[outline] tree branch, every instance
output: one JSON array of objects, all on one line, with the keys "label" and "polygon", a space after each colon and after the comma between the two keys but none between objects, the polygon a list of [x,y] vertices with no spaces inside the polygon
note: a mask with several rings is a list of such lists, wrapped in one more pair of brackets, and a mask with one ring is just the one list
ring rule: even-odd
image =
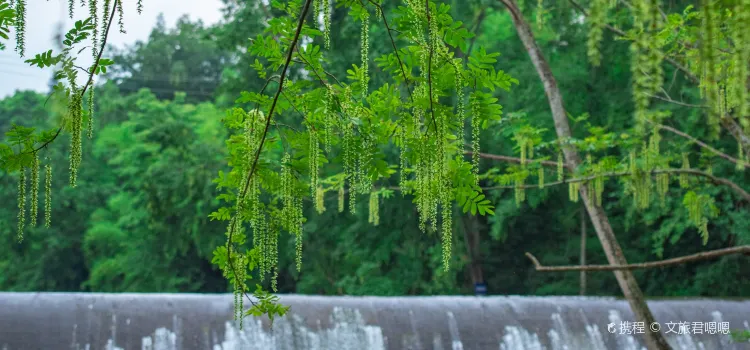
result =
[{"label": "tree branch", "polygon": [[[750,194],[737,184],[725,178],[720,178],[706,172],[695,169],[673,169],[659,169],[653,170],[648,173],[652,175],[659,174],[688,174],[688,175],[704,177],[708,179],[715,184],[729,187],[745,201],[750,203]],[[567,183],[582,182],[590,181],[600,177],[621,177],[631,175],[631,172],[611,172],[607,173],[603,173],[598,175],[579,178],[566,179],[566,180],[547,183],[544,186],[553,186]],[[507,189],[518,188],[515,186],[492,186],[490,187],[483,187],[482,190]],[[540,187],[537,185],[522,185],[521,188],[535,188]]]},{"label": "tree branch", "polygon": [[[741,143],[745,153],[750,152],[750,137],[743,132],[742,127],[737,124],[731,116],[724,116],[721,120],[721,124],[737,141]],[[683,72],[685,76],[695,84],[700,84],[700,79],[692,73],[689,69],[670,57],[665,57],[665,60],[678,70]],[[568,0],[571,4],[586,16],[589,16],[586,10],[574,0]],[[625,36],[625,32],[617,28],[608,25],[604,25],[607,29],[620,36]],[[698,105],[691,105],[672,100],[668,101],[658,96],[651,96],[665,101],[682,105],[689,107],[702,107]],[[692,45],[685,43],[681,43],[692,48]]]},{"label": "tree branch", "polygon": [[674,100],[668,97],[663,97],[656,95],[646,94],[647,96],[658,99],[662,101],[682,106],[692,108],[696,108],[705,109],[709,107],[705,105],[701,105],[691,104]]},{"label": "tree branch", "polygon": [[[683,72],[685,76],[695,83],[697,83],[700,81],[698,77],[693,74],[689,69],[681,64],[675,60],[665,55],[665,60],[667,61],[677,69]],[[618,35],[623,37],[627,36],[625,32],[619,29],[608,24],[605,24],[605,28]],[[584,16],[588,16],[588,12],[579,4],[573,0],[568,0],[571,4],[581,12]]]},{"label": "tree branch", "polygon": [[712,259],[728,255],[737,254],[750,254],[750,245],[742,246],[713,250],[685,256],[651,262],[622,265],[589,265],[577,266],[573,265],[563,266],[547,266],[541,265],[537,259],[531,254],[527,252],[525,254],[533,263],[536,271],[549,272],[576,271],[605,271],[628,270],[658,268],[698,261]]},{"label": "tree branch", "polygon": [[[107,27],[104,34],[100,50],[99,50],[95,61],[89,73],[88,79],[80,94],[82,99],[86,91],[93,81],[93,77],[99,64],[107,42],[108,37],[115,13],[116,13],[118,1],[122,0],[114,0],[112,9]],[[50,139],[37,148],[32,150],[26,153],[34,153],[46,147],[54,141],[61,133],[64,127],[61,125],[51,139]]]},{"label": "tree branch", "polygon": [[[283,86],[293,54],[303,27],[312,0],[306,0],[300,16],[294,36],[287,53],[286,61],[285,61],[279,81],[279,86],[273,100],[266,119],[266,123],[259,146],[255,154],[251,169],[248,174],[241,192],[239,198],[245,198],[258,163],[261,152],[266,139],[276,105],[283,89]],[[231,259],[231,250],[232,236],[236,226],[237,221],[234,217],[230,226],[227,247],[227,260],[235,277],[238,275]],[[255,303],[247,294],[244,287],[244,283],[239,283],[242,292],[254,306]]]},{"label": "tree branch", "polygon": [[[521,159],[516,157],[483,153],[478,153],[479,157],[482,158],[501,161],[512,163],[521,164]],[[550,161],[544,160],[539,160],[527,159],[526,162],[528,164],[537,162],[545,166],[552,167],[557,167],[557,162]],[[466,155],[473,155],[473,152],[468,150],[463,152]]]},{"label": "tree branch", "polygon": [[[678,174],[685,174],[703,177],[708,179],[715,184],[729,187],[745,201],[750,203],[750,194],[737,184],[729,179],[719,177],[697,169],[683,169],[669,168],[667,169],[655,169],[649,172],[651,174],[669,173]],[[580,178],[567,179],[567,180],[548,183],[544,186],[551,186],[574,182],[581,182],[593,180],[599,177],[619,177],[631,175],[631,172],[610,172],[592,176]],[[483,153],[479,153],[480,158],[488,159],[519,164],[521,163],[521,158]],[[550,161],[527,159],[526,163],[533,163],[537,162],[544,166],[556,168],[558,163]],[[493,186],[482,188],[489,190],[496,189],[517,188],[514,186]],[[531,188],[538,187],[538,185],[523,185],[522,188]],[[473,151],[464,151],[464,154],[473,155]],[[716,152],[723,154],[717,150]],[[732,159],[734,158],[727,156]]]},{"label": "tree branch", "polygon": [[[650,123],[655,125],[662,129],[666,130],[677,135],[687,139],[701,147],[706,149],[720,157],[725,159],[731,162],[736,164],[740,161],[735,158],[728,155],[718,150],[690,135],[669,126],[664,125],[655,123],[647,119],[646,120]],[[745,169],[746,168],[750,167],[750,164],[744,164]]]},{"label": "tree branch", "polygon": [[381,5],[377,3],[372,0],[367,0],[379,9],[383,22],[391,42],[393,48],[394,54],[399,64],[400,69],[402,73],[406,87],[406,90],[409,96],[411,101],[413,102],[413,98],[410,90],[409,89],[409,81],[404,68],[404,65],[399,54],[395,41],[391,33],[392,30],[389,25],[383,9]]}]

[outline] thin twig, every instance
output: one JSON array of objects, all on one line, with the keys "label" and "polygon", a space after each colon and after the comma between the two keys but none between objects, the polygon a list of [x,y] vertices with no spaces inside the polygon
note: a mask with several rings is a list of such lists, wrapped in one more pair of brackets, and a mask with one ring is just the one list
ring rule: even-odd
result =
[{"label": "thin twig", "polygon": [[709,107],[705,105],[701,105],[691,104],[674,100],[667,96],[668,97],[663,97],[656,95],[646,94],[647,96],[658,99],[662,101],[668,102],[674,104],[686,107],[695,108],[699,108],[704,109]]},{"label": "thin twig", "polygon": [[[721,178],[700,170],[694,169],[684,169],[671,168],[667,169],[655,169],[646,173],[653,175],[660,174],[685,174],[695,176],[705,177],[715,184],[727,186],[740,196],[745,202],[750,202],[750,194],[737,184],[725,178]],[[631,172],[609,172],[596,175],[579,178],[566,179],[566,180],[548,183],[544,186],[552,186],[567,183],[590,181],[602,177],[620,177],[633,175]],[[487,190],[502,189],[509,189],[516,188],[516,186],[494,186],[482,188]],[[522,185],[521,188],[535,188],[539,185]]]},{"label": "thin twig", "polygon": [[[656,123],[652,122],[654,121],[646,120],[650,123],[654,124],[660,128],[687,139],[701,147],[708,150],[716,155],[729,161],[736,164],[741,163],[739,160],[724,153],[703,142],[692,136],[683,132],[672,127]],[[750,164],[744,164],[744,168],[750,168]]]},{"label": "thin twig", "polygon": [[[93,66],[89,73],[89,77],[80,94],[82,98],[88,88],[92,83],[94,74],[99,64],[106,45],[112,22],[117,8],[117,4],[119,0],[114,0],[112,9],[107,27],[104,34],[102,41],[101,48],[99,51]],[[25,153],[32,154],[46,147],[54,141],[61,133],[63,129],[63,125],[61,125],[51,139],[50,139],[37,148]]]},{"label": "thin twig", "polygon": [[410,90],[409,89],[409,81],[406,74],[403,63],[401,59],[399,54],[399,50],[391,33],[392,30],[389,24],[385,15],[385,12],[380,4],[378,4],[372,0],[367,0],[379,9],[383,22],[384,26],[385,26],[393,48],[394,53],[396,57],[406,85],[406,89],[410,99],[413,104],[413,98]]},{"label": "thin twig", "polygon": [[[482,158],[501,161],[520,164],[522,159],[515,157],[483,153],[478,153],[479,157]],[[534,163],[538,163],[550,167],[557,167],[557,162],[542,160],[526,159],[525,163],[529,164]],[[466,155],[473,155],[473,152],[468,150],[463,152]]]},{"label": "thin twig", "polygon": [[660,268],[673,265],[678,265],[698,261],[712,259],[728,255],[737,254],[750,254],[750,245],[713,250],[680,257],[650,262],[622,265],[589,265],[577,266],[573,265],[563,266],[547,266],[541,265],[537,259],[531,254],[526,251],[525,256],[529,258],[533,264],[536,271],[549,272],[574,271],[609,271]]}]

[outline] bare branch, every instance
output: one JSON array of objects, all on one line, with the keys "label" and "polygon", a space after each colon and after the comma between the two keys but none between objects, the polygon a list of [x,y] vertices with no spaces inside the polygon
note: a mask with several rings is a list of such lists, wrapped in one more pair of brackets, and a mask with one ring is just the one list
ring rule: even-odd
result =
[{"label": "bare branch", "polygon": [[533,263],[536,271],[548,272],[577,271],[605,271],[628,270],[656,268],[660,268],[675,265],[685,264],[691,262],[712,259],[728,255],[737,254],[750,254],[750,244],[742,246],[713,250],[685,256],[651,262],[622,265],[589,265],[577,266],[573,265],[563,266],[547,266],[541,265],[537,259],[531,254],[527,252],[525,254]]},{"label": "bare branch", "polygon": [[[648,122],[658,126],[660,128],[668,131],[682,137],[687,139],[701,147],[706,149],[720,157],[725,159],[731,162],[736,164],[740,161],[735,158],[728,155],[693,137],[683,132],[672,127],[660,124],[655,123],[647,119]],[[744,168],[749,168],[750,164],[744,164]]]},{"label": "bare branch", "polygon": [[[480,158],[502,161],[512,163],[521,164],[521,159],[519,158],[501,155],[490,154],[484,153],[478,153]],[[527,159],[526,162],[528,164],[537,162],[545,166],[552,167],[557,167],[557,162],[543,160],[539,160]],[[473,155],[473,152],[468,150],[463,152],[466,155]]]},{"label": "bare branch", "polygon": [[701,105],[691,104],[679,101],[674,100],[668,97],[663,97],[656,95],[646,94],[647,96],[658,99],[662,101],[667,102],[678,105],[691,108],[699,108],[704,109],[709,107],[705,105]]},{"label": "bare branch", "polygon": [[[703,177],[708,179],[715,184],[729,187],[745,201],[750,202],[750,194],[737,184],[730,180],[725,178],[721,178],[703,171],[695,169],[677,169],[669,168],[667,169],[656,169],[651,171],[650,174],[670,173],[679,174],[685,174]],[[545,186],[551,186],[574,182],[581,182],[593,180],[599,177],[619,177],[631,175],[631,172],[610,172],[593,176],[571,179],[545,184]],[[482,158],[518,164],[522,163],[520,158],[507,156],[481,153],[479,154],[481,159]],[[543,165],[549,167],[557,167],[557,163],[550,161],[540,161],[527,159],[525,163],[531,163],[538,162]],[[494,186],[483,188],[489,190],[496,189],[517,188],[514,186]],[[522,188],[531,188],[538,187],[538,185],[523,185]],[[469,155],[474,154],[470,151],[464,151],[465,154]]]},{"label": "bare branch", "polygon": [[[715,184],[729,187],[745,201],[750,203],[750,194],[737,184],[725,178],[721,178],[700,170],[694,169],[658,169],[648,172],[652,175],[668,173],[666,174],[688,174],[688,175],[704,177],[708,179]],[[582,182],[590,181],[600,177],[621,177],[631,175],[631,172],[611,172],[607,173],[603,173],[598,175],[579,178],[566,179],[566,180],[548,183],[544,186],[553,186],[567,183]],[[494,186],[490,187],[484,187],[483,190],[508,189],[516,188],[516,186]],[[537,185],[522,185],[521,188],[535,188],[540,187]]]}]

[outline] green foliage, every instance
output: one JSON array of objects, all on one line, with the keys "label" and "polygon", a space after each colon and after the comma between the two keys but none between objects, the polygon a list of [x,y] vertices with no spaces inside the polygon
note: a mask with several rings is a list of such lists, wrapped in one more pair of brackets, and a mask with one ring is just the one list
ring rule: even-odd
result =
[{"label": "green foliage", "polygon": [[[14,24],[16,16],[15,17],[15,12],[8,0],[0,0],[0,38],[5,40],[9,40],[10,27]],[[5,44],[0,41],[0,50],[5,50]]]},{"label": "green foliage", "polygon": [[[26,61],[32,66],[55,69],[57,81],[47,109],[41,96],[20,93],[0,103],[6,140],[0,149],[0,196],[9,201],[19,195],[18,209],[0,211],[0,220],[16,220],[27,236],[21,244],[4,242],[1,288],[118,291],[224,291],[228,284],[236,295],[236,316],[268,314],[273,320],[287,311],[269,291],[385,295],[469,292],[463,268],[472,264],[464,220],[475,220],[484,237],[478,255],[490,258],[483,264],[489,284],[507,289],[498,292],[549,294],[575,293],[575,276],[503,274],[505,266],[527,266],[516,251],[533,249],[548,264],[577,264],[577,239],[563,238],[578,228],[577,205],[559,205],[566,200],[578,201],[583,185],[607,211],[630,260],[638,261],[748,241],[750,223],[732,193],[680,170],[705,169],[745,187],[747,175],[705,153],[697,154],[695,143],[656,128],[646,131],[647,122],[668,124],[726,150],[739,148],[731,136],[707,134],[705,125],[716,127],[717,116],[649,98],[674,86],[687,98],[698,98],[701,87],[714,114],[741,111],[747,100],[734,78],[745,76],[739,64],[744,47],[725,53],[731,38],[741,38],[748,13],[740,1],[732,10],[732,19],[720,32],[705,25],[718,10],[671,12],[663,19],[651,8],[622,8],[597,0],[590,3],[589,24],[579,25],[568,11],[546,18],[536,34],[553,67],[572,115],[574,137],[566,140],[554,138],[546,98],[506,13],[489,9],[476,34],[454,16],[477,10],[475,2],[464,6],[408,1],[397,7],[389,2],[339,2],[294,0],[273,3],[267,27],[251,2],[225,2],[229,21],[209,29],[183,18],[172,31],[157,25],[147,42],[98,60],[89,70],[76,67],[74,45],[103,43],[109,8],[121,15],[121,2],[105,1],[103,16],[96,16],[95,3],[89,1],[88,16],[66,34],[63,53],[43,52]],[[638,276],[650,295],[744,295],[743,285],[714,288],[710,285],[747,274],[747,264],[727,258],[714,265],[691,265],[667,277],[651,271]],[[704,82],[719,80],[726,89],[717,91],[703,82],[697,89],[681,76],[666,82],[663,61],[667,57],[698,59],[687,67]],[[115,83],[97,88],[97,100],[83,106],[84,92],[94,88],[76,79],[106,73]],[[31,227],[36,219],[38,175],[43,165],[45,175],[45,227]],[[607,23],[624,28],[634,52],[603,39]],[[561,148],[570,143],[587,157],[577,170],[564,165]],[[521,164],[480,163],[480,152],[518,154]],[[617,293],[611,275],[590,277],[592,294]],[[91,128],[94,110],[101,129],[90,143],[81,143],[83,122]],[[0,29],[24,20],[0,2]],[[71,153],[69,187],[63,187],[59,172],[65,153]],[[60,134],[71,134],[70,151],[48,147]],[[464,158],[466,118],[471,118],[471,159]],[[710,29],[720,37],[708,51],[699,39]],[[544,181],[547,164],[568,189]],[[589,240],[590,260],[605,261],[595,240]],[[727,74],[703,77],[712,64]],[[298,48],[288,56],[300,23]],[[536,15],[552,12],[534,1]],[[335,198],[339,210],[326,210],[327,201]],[[40,115],[32,122],[23,118],[27,110]],[[247,312],[243,301],[254,284]],[[538,182],[530,191],[527,182],[536,175]],[[622,88],[632,77],[633,93]],[[675,174],[683,190],[671,186]],[[720,112],[711,97],[724,101]],[[235,65],[223,62],[238,54]],[[587,67],[586,57],[601,68]],[[395,189],[410,197],[391,196]],[[216,104],[202,102],[217,95]],[[293,248],[296,254],[278,253]],[[562,45],[588,41],[588,45]]]},{"label": "green foliage", "polygon": [[749,342],[750,340],[750,330],[735,330],[730,333],[731,339],[735,342],[740,343],[745,342]]}]

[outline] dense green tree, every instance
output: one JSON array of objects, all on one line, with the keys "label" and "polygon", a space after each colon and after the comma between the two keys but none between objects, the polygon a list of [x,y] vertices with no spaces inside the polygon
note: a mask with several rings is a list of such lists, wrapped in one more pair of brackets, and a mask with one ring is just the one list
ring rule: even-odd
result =
[{"label": "dense green tree", "polygon": [[213,292],[225,290],[225,285],[210,264],[211,249],[206,248],[217,244],[221,236],[220,228],[209,222],[207,216],[217,203],[211,200],[212,186],[209,174],[215,173],[221,166],[221,140],[224,134],[219,123],[220,114],[213,105],[206,103],[194,105],[184,103],[184,94],[178,93],[175,101],[160,101],[147,89],[127,98],[128,117],[125,121],[104,127],[95,143],[94,156],[112,169],[114,183],[118,191],[108,198],[106,204],[92,213],[83,242],[85,256],[91,275],[85,286],[95,290],[114,291],[196,291]]},{"label": "dense green tree", "polygon": [[[473,283],[482,280],[482,256],[492,258],[510,243],[550,252],[544,262],[575,263],[575,256],[554,251],[560,235],[578,229],[580,206],[560,204],[583,201],[593,226],[609,265],[626,264],[618,242],[626,241],[625,255],[650,260],[650,256],[746,242],[746,184],[746,79],[748,4],[741,1],[723,4],[701,3],[700,13],[681,8],[663,14],[654,3],[620,4],[594,0],[585,9],[572,1],[554,7],[503,0],[484,10],[468,6],[455,13],[448,5],[409,1],[397,9],[389,2],[344,2],[332,10],[328,1],[297,1],[265,7],[230,4],[228,13],[261,10],[267,14],[264,31],[246,45],[253,60],[246,61],[265,83],[244,92],[222,120],[230,130],[226,144],[229,169],[222,169],[216,182],[223,192],[217,199],[225,203],[210,216],[227,222],[228,243],[214,251],[213,262],[222,268],[241,301],[251,274],[270,283],[271,290],[307,289],[356,294],[429,293],[458,292],[461,284],[455,272],[434,273],[437,265],[469,268]],[[132,245],[111,260],[112,242],[122,241],[126,231],[138,227],[134,237],[155,246],[147,232],[175,227],[182,231],[203,223],[200,219],[169,220],[172,212],[196,211],[194,206],[163,194],[199,171],[189,156],[202,146],[173,138],[190,134],[191,126],[168,119],[184,108],[138,94],[136,106],[124,104],[124,110],[153,109],[162,114],[120,117],[121,124],[149,132],[115,159],[113,175],[121,180],[120,192],[109,197],[106,208],[94,213],[85,243],[93,274],[89,284],[108,289],[125,282],[126,288],[201,289],[199,268],[175,266],[159,272],[176,277],[160,282],[143,278],[144,269],[122,279],[135,257],[164,254],[172,260],[205,254],[191,252],[189,239],[169,248]],[[80,178],[82,124],[93,116],[93,107],[81,107],[88,85],[75,86],[75,56],[65,50],[61,56],[40,55],[29,62],[41,66],[62,65],[58,92],[69,91],[65,129],[71,129],[71,186]],[[9,130],[10,146],[4,150],[4,169],[31,168],[32,189],[37,181],[36,153],[57,137],[64,128],[38,133],[19,126]],[[693,284],[678,281],[649,289],[673,295],[702,292],[720,276],[739,276],[748,266],[730,267],[727,257],[720,264],[681,266],[683,275],[698,272]],[[652,318],[641,293],[642,282],[663,278],[661,271],[617,271],[615,279],[641,321]],[[416,215],[400,222],[380,223],[382,202],[404,193],[416,203]],[[512,280],[539,294],[575,291],[558,277],[536,275]],[[135,177],[161,166],[176,163],[197,171],[153,183]],[[323,206],[327,194],[338,194],[338,209],[369,220],[375,227],[368,234]],[[91,35],[97,43],[97,18],[77,23],[65,45],[71,46]],[[284,313],[264,291],[258,290],[251,313]],[[329,217],[344,223],[338,231],[311,239],[302,234],[324,226]],[[477,38],[450,16],[472,14],[482,35]],[[332,45],[356,41],[354,28],[361,28],[359,50],[346,49],[328,59]],[[19,238],[25,225],[25,175],[20,175]],[[517,231],[545,232],[544,236],[524,246]],[[602,43],[605,29],[631,45]],[[237,45],[236,31],[218,31],[227,46]],[[310,244],[337,254],[304,254],[301,246]],[[648,334],[649,348],[666,348],[659,334]],[[113,63],[99,58],[87,72],[93,75]],[[616,292],[604,277],[593,285],[598,292]],[[107,143],[133,131],[112,127]],[[303,253],[313,277],[300,276]],[[384,44],[370,46],[372,33],[382,33]],[[493,49],[506,53],[500,72]],[[456,217],[452,202],[473,216]],[[277,254],[282,247],[295,248],[296,256]],[[402,213],[408,204],[402,200],[390,203]],[[674,90],[695,104],[673,100]],[[398,248],[414,239],[414,251]],[[617,96],[604,104],[594,96]],[[552,214],[554,225],[536,218]],[[723,150],[729,146],[738,150],[736,158]],[[451,255],[457,245],[466,255]],[[469,141],[470,160],[462,157]],[[658,225],[655,235],[641,234]],[[743,293],[728,287],[720,293]],[[629,77],[630,87],[616,84]],[[525,17],[536,18],[534,30]],[[393,283],[401,277],[415,283]],[[172,151],[157,155],[160,146]],[[342,42],[331,40],[341,31]],[[477,244],[491,237],[493,244]],[[498,154],[480,154],[482,148]]]},{"label": "dense green tree", "polygon": [[112,58],[116,63],[112,67],[110,78],[117,82],[123,93],[133,93],[142,88],[147,88],[160,99],[172,99],[176,92],[185,92],[187,102],[195,102],[212,100],[217,88],[222,81],[222,73],[230,58],[229,54],[219,48],[216,42],[209,37],[210,33],[200,21],[192,22],[187,15],[179,18],[174,28],[168,29],[164,22],[164,18],[160,15],[147,41],[137,43],[131,47],[115,51]]}]

